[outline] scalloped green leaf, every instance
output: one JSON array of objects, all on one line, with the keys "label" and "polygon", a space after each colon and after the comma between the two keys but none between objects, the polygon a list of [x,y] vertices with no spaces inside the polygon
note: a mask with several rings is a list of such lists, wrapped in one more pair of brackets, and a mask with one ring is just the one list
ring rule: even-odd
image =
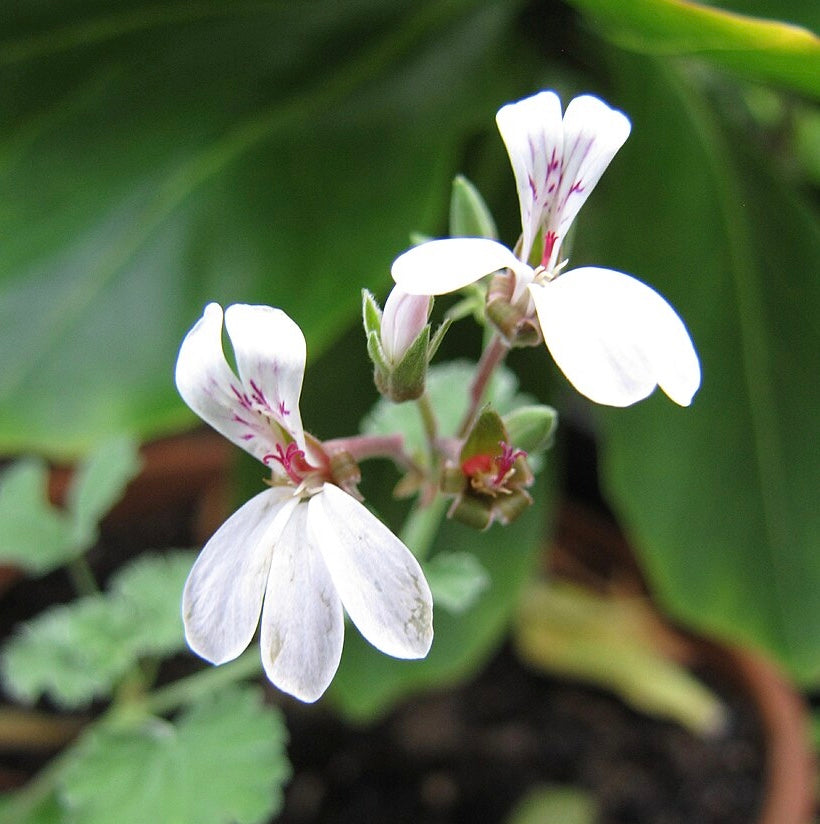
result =
[{"label": "scalloped green leaf", "polygon": [[128,643],[132,644],[140,655],[168,655],[185,647],[184,636],[180,607],[183,587],[196,557],[196,551],[177,551],[143,555],[121,569],[111,581],[109,587],[109,598],[120,603],[129,616],[132,624]]},{"label": "scalloped green leaf", "polygon": [[1,664],[3,680],[7,690],[22,702],[33,703],[45,694],[55,703],[66,709],[87,706],[93,698],[108,695],[112,687],[128,670],[136,660],[135,650],[127,641],[132,626],[130,616],[109,599],[102,595],[83,598],[70,604],[51,608],[24,624],[4,647]]},{"label": "scalloped green leaf", "polygon": [[174,822],[178,824],[261,824],[276,815],[282,807],[283,787],[292,773],[285,751],[287,733],[280,711],[263,703],[260,689],[232,686],[183,712],[173,723],[154,718],[146,720],[138,729],[118,729],[109,725],[94,731],[81,742],[61,782],[60,796],[71,821],[84,824],[145,824],[149,822]]},{"label": "scalloped green leaf", "polygon": [[51,608],[24,624],[2,650],[2,673],[7,689],[22,701],[32,703],[44,695],[65,708],[84,707],[96,697],[106,697],[122,677],[144,656],[169,654],[185,647],[180,610],[181,592],[195,556],[191,551],[139,557],[112,579],[110,592],[80,599],[72,603]]},{"label": "scalloped green leaf", "polygon": [[48,469],[44,462],[36,459],[24,459],[5,469],[0,478],[0,559],[5,563],[12,563],[32,574],[40,575],[58,567],[78,554],[72,519],[64,512],[52,506],[47,498]]},{"label": "scalloped green leaf", "polygon": [[97,539],[99,521],[123,494],[127,484],[140,469],[136,443],[126,437],[102,442],[80,465],[68,488],[65,509],[53,506],[48,499],[48,468],[42,460],[24,459],[8,468],[0,478],[0,560],[18,565],[31,574],[42,575],[77,557],[92,546]]},{"label": "scalloped green leaf", "polygon": [[471,607],[490,584],[490,577],[475,555],[468,552],[441,552],[422,566],[432,593],[435,605],[440,606],[452,613],[460,613]]},{"label": "scalloped green leaf", "polygon": [[82,462],[73,478],[66,495],[66,506],[73,516],[78,532],[78,541],[90,545],[96,540],[98,523],[123,495],[128,484],[138,473],[141,467],[137,442],[131,437],[116,437],[108,440],[97,446]]}]

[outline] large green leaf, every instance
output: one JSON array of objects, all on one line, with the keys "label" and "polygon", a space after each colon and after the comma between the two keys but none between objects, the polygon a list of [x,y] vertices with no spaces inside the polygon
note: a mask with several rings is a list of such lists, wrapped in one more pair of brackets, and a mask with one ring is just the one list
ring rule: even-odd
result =
[{"label": "large green leaf", "polygon": [[[586,13],[607,36],[624,48],[648,54],[665,55],[698,55],[751,78],[777,83],[820,99],[820,39],[811,31],[793,24],[743,15],[736,12],[684,0],[570,0],[571,4]],[[779,18],[783,11],[770,2],[768,10],[771,16]],[[820,23],[814,3],[814,25]]]},{"label": "large green leaf", "polygon": [[83,451],[103,434],[127,430],[148,436],[192,421],[173,390],[173,364],[180,340],[208,300],[269,302],[284,307],[303,326],[315,352],[357,314],[360,286],[385,283],[392,257],[406,245],[410,227],[430,229],[446,210],[446,196],[462,134],[489,119],[511,78],[494,70],[515,5],[471,0],[453,3],[311,2],[118,4],[79,0],[70,4],[40,4],[30,0],[0,10],[0,237],[0,351],[5,361],[0,380],[0,452],[38,449],[61,457]]},{"label": "large green leaf", "polygon": [[817,460],[819,391],[816,370],[820,308],[820,236],[816,219],[744,136],[725,124],[722,110],[739,102],[730,96],[716,104],[672,71],[647,61],[622,60],[617,101],[633,117],[633,135],[608,172],[605,192],[596,193],[578,233],[579,251],[598,263],[631,272],[655,285],[677,306],[690,327],[702,360],[703,384],[690,409],[679,409],[661,395],[629,409],[605,411],[605,483],[642,553],[656,593],[677,617],[703,630],[768,649],[802,682],[820,682],[820,597],[820,521],[815,513],[820,467]]}]

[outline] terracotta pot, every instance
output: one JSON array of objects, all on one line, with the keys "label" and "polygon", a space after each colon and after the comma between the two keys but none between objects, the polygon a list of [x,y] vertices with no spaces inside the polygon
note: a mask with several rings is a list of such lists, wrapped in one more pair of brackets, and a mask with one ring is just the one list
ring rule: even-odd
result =
[{"label": "terracotta pot", "polygon": [[[810,824],[814,821],[816,760],[810,737],[810,714],[806,701],[774,664],[759,652],[719,643],[684,631],[674,626],[658,613],[658,642],[664,653],[690,667],[707,667],[748,696],[756,708],[765,739],[765,784],[760,812],[754,824]],[[566,503],[560,507],[554,549],[550,557],[550,573],[600,591],[649,596],[648,588],[629,545],[612,520],[596,511],[575,503]]]}]

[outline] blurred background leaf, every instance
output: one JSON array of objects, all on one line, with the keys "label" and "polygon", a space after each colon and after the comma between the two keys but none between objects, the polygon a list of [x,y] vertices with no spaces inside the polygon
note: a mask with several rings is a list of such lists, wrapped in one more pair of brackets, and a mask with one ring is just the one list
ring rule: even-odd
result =
[{"label": "blurred background leaf", "polygon": [[[815,450],[820,392],[816,376],[820,306],[820,231],[810,204],[788,185],[776,152],[766,151],[765,130],[758,129],[739,92],[722,85],[701,87],[683,70],[646,59],[620,57],[617,73],[617,99],[634,120],[633,136],[611,169],[606,198],[590,210],[578,234],[583,256],[646,279],[670,299],[688,322],[702,360],[703,384],[690,409],[680,410],[658,396],[627,410],[601,410],[605,488],[637,544],[656,595],[675,617],[698,629],[767,649],[803,684],[820,684],[820,600],[816,596],[820,573],[820,530],[814,511],[820,472]],[[647,157],[652,157],[653,178],[647,182]]]},{"label": "blurred background leaf", "polygon": [[[587,14],[606,36],[623,48],[646,54],[674,56],[679,55],[697,55],[753,79],[776,83],[820,99],[820,39],[810,30],[791,23],[743,15],[729,9],[716,9],[704,4],[680,0],[568,0],[575,6]],[[812,20],[808,25],[816,27],[820,22],[818,3],[803,6]],[[770,3],[768,9],[773,17],[783,18],[784,8]]]},{"label": "blurred background leaf", "polygon": [[104,434],[132,431],[146,437],[190,424],[192,418],[177,398],[171,379],[178,342],[209,300],[273,302],[294,315],[315,351],[328,344],[355,314],[359,287],[385,285],[393,255],[408,245],[410,227],[431,229],[446,212],[448,191],[464,135],[490,120],[498,101],[510,93],[510,75],[493,71],[517,6],[513,3],[316,2],[308,4],[265,2],[232,4],[172,2],[152,7],[87,1],[68,5],[16,4],[0,12],[0,192],[0,350],[8,354],[0,379],[0,451],[35,450],[64,458],[82,452]]}]

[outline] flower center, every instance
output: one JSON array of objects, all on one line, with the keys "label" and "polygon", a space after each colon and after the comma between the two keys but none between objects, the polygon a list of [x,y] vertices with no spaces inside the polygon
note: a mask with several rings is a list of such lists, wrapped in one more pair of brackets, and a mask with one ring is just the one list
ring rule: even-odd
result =
[{"label": "flower center", "polygon": [[501,454],[492,455],[488,454],[478,454],[464,461],[461,468],[465,475],[469,477],[472,488],[478,492],[495,497],[499,494],[510,495],[512,491],[507,484],[515,472],[514,462],[520,457],[526,457],[527,453],[523,450],[517,449],[500,440]]},{"label": "flower center", "polygon": [[263,463],[268,466],[272,461],[280,465],[290,480],[297,486],[301,485],[309,476],[318,472],[319,468],[312,465],[307,461],[304,451],[299,448],[295,442],[290,442],[284,450],[281,444],[276,443],[276,453],[270,453],[264,456]]}]

